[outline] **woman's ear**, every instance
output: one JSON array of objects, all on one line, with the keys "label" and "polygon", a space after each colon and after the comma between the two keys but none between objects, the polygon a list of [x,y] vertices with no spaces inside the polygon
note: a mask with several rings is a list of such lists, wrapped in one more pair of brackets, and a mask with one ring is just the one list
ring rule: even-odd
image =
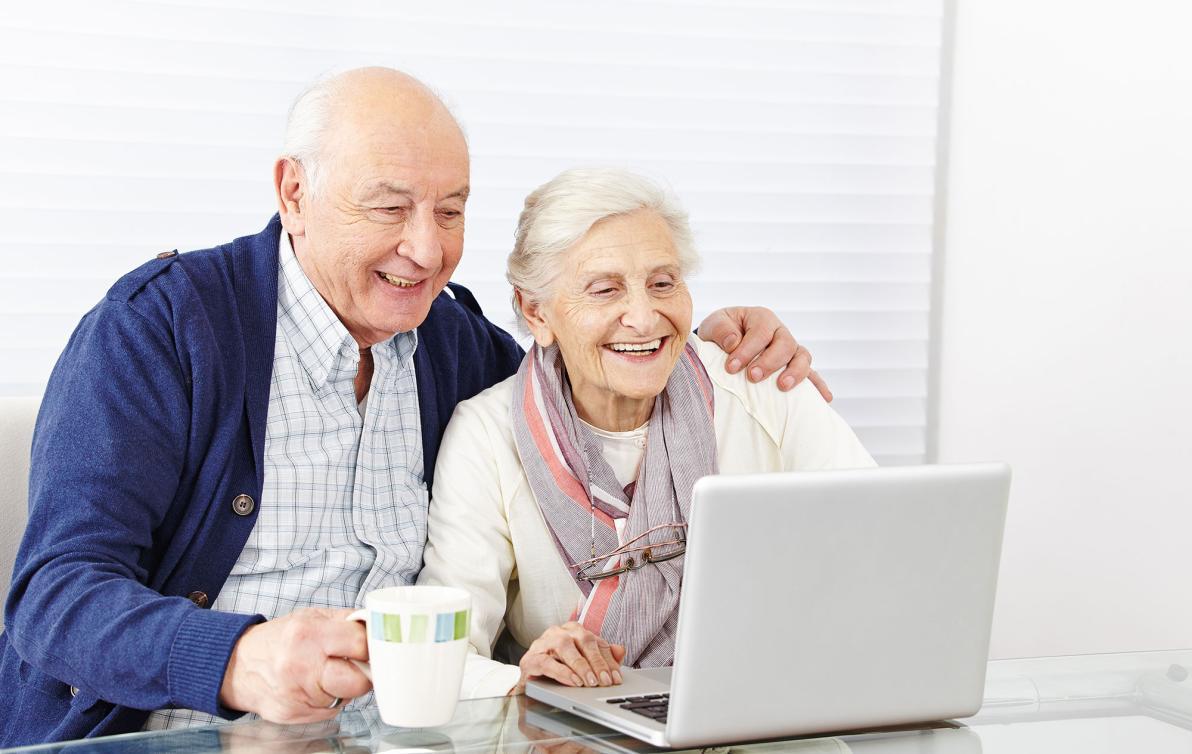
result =
[{"label": "woman's ear", "polygon": [[543,314],[542,305],[520,289],[515,289],[515,295],[518,307],[527,325],[537,344],[544,348],[551,346],[555,341],[554,335]]}]

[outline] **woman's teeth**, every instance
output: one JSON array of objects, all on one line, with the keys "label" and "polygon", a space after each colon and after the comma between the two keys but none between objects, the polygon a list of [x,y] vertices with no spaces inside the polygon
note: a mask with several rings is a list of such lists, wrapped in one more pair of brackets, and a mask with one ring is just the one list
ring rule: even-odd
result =
[{"label": "woman's teeth", "polygon": [[379,276],[387,282],[393,285],[404,288],[412,287],[417,285],[419,281],[413,281],[402,278],[383,272],[378,272]]},{"label": "woman's teeth", "polygon": [[655,351],[661,347],[662,339],[656,339],[651,341],[643,343],[612,343],[607,346],[612,350],[622,352],[651,352]]}]

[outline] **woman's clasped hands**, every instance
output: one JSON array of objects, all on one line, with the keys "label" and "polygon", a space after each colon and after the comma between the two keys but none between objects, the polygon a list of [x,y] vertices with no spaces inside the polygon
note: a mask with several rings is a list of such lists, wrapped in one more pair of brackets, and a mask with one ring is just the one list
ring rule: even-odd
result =
[{"label": "woman's clasped hands", "polygon": [[610,643],[577,622],[569,622],[548,629],[532,643],[520,661],[521,677],[513,693],[522,693],[527,681],[538,677],[547,677],[569,686],[608,686],[623,683],[620,667],[625,655],[625,646]]}]

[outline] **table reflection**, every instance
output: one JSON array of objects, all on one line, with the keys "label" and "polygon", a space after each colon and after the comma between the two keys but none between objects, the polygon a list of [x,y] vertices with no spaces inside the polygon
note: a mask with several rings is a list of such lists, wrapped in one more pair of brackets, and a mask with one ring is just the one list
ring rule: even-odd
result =
[{"label": "table reflection", "polygon": [[[1075,752],[1095,754],[1192,752],[1192,650],[1181,650],[991,662],[988,670],[984,706],[978,715],[965,720],[721,747],[715,752],[822,754],[1020,754],[1027,752]],[[300,726],[281,726],[258,721],[242,721],[204,728],[137,733],[108,738],[22,749],[29,754],[50,752],[112,754],[151,752],[355,753],[424,754],[443,752],[510,752],[542,754],[643,754],[660,750],[547,705],[523,697],[462,701],[450,725],[421,731],[384,726],[375,711],[346,711],[331,722]]]}]

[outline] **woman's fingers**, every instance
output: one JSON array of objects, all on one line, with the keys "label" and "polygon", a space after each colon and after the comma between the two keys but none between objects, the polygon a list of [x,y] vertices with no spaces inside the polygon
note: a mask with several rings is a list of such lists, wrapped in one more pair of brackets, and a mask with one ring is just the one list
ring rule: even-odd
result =
[{"label": "woman's fingers", "polygon": [[[523,679],[533,676],[546,675],[566,684],[576,686],[607,686],[621,683],[620,662],[624,655],[624,648],[619,645],[612,645],[599,636],[577,623],[570,623],[549,629],[532,644],[521,663]],[[556,672],[549,673],[543,672],[548,666]],[[560,668],[567,669],[565,674]]]},{"label": "woman's fingers", "polygon": [[518,693],[524,689],[525,682],[531,678],[548,677],[565,685],[579,687],[584,685],[583,681],[564,663],[544,651],[530,650],[522,659],[520,664],[521,670],[521,678],[518,684]]},{"label": "woman's fingers", "polygon": [[583,681],[574,672],[569,666],[557,659],[552,657],[544,657],[539,664],[539,672],[535,673],[536,676],[546,676],[566,685],[579,687],[584,685]]},{"label": "woman's fingers", "polygon": [[616,662],[620,665],[624,660],[627,653],[627,649],[624,645],[614,644],[610,644],[610,650]]},{"label": "woman's fingers", "polygon": [[570,636],[573,642],[571,648],[567,648],[564,642],[562,657],[589,686],[608,686],[619,682],[619,663],[613,661],[608,642],[596,634],[577,623],[571,622],[562,627]]},{"label": "woman's fingers", "polygon": [[553,654],[570,668],[580,680],[580,685],[595,686],[600,684],[597,674],[592,665],[578,646],[573,636],[567,635],[555,643],[552,649]]},{"label": "woman's fingers", "polygon": [[620,671],[621,662],[624,656],[624,649],[622,646],[620,655],[615,654],[613,647],[618,645],[613,645],[601,639],[601,651],[607,665],[610,669],[613,685],[623,683],[623,678]]}]

